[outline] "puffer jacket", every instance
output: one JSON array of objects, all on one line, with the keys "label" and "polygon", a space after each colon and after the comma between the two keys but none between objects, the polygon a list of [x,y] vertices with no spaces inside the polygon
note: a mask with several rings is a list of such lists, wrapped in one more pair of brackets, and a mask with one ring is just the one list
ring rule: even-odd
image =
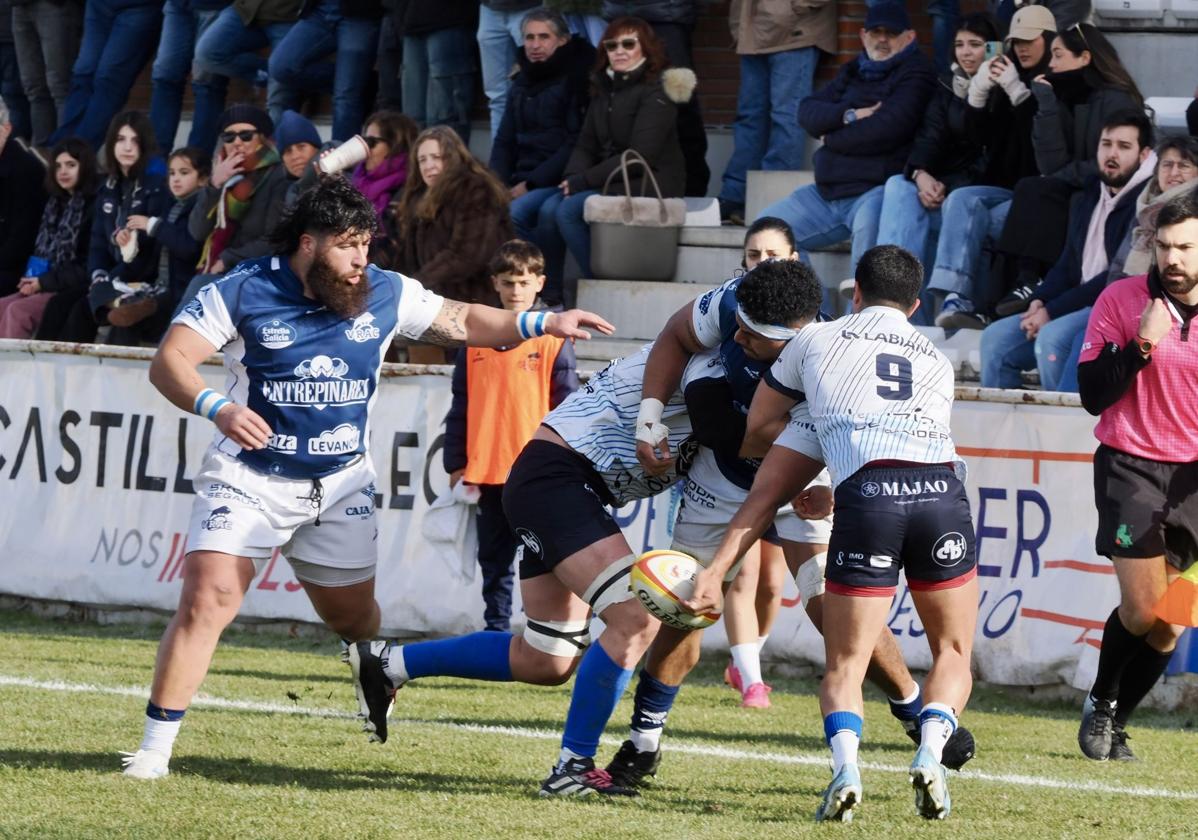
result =
[{"label": "puffer jacket", "polygon": [[985,183],[981,178],[986,169],[987,159],[986,150],[969,132],[967,122],[968,105],[964,97],[954,92],[951,73],[939,80],[911,150],[904,173],[909,180],[916,170],[924,170],[945,185],[948,191],[961,187]]},{"label": "puffer jacket", "polygon": [[[1109,87],[1099,87],[1087,78],[1084,69],[1048,75],[1047,80],[1057,83],[1052,86],[1034,83],[1030,86],[1039,105],[1032,127],[1032,141],[1040,174],[1061,179],[1076,189],[1081,188],[1089,177],[1098,173],[1096,155],[1102,128],[1109,117],[1122,110],[1142,110],[1142,106],[1126,91]],[[1086,79],[1086,84],[1077,84],[1079,79]]]},{"label": "puffer jacket", "polygon": [[[694,72],[683,67],[665,70],[659,79],[647,79],[643,65],[628,73],[604,73],[594,79],[592,98],[580,136],[565,171],[571,194],[590,189],[603,190],[608,177],[619,169],[621,154],[630,147],[640,153],[649,164],[664,197],[679,197],[684,194],[686,175],[685,163],[677,132],[677,107],[691,99],[697,83]],[[642,177],[631,169],[630,182],[634,194],[640,194]],[[614,194],[624,191],[623,183],[617,174],[607,193]]]},{"label": "puffer jacket", "polygon": [[558,185],[582,127],[589,100],[588,84],[590,67],[594,60],[595,50],[583,37],[575,36],[544,62],[532,63],[521,49],[517,55],[519,70],[513,78],[500,128],[492,146],[490,165],[504,183],[511,186],[525,181],[529,189]]}]

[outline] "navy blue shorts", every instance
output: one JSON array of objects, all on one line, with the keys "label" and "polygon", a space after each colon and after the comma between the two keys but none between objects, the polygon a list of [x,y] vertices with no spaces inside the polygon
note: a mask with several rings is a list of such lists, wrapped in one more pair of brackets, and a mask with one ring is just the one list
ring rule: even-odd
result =
[{"label": "navy blue shorts", "polygon": [[917,592],[963,585],[976,574],[975,539],[969,502],[963,485],[950,466],[940,465],[865,467],[836,487],[833,531],[830,542],[825,575],[827,591],[840,594],[890,597],[896,592],[900,568],[904,569],[909,587]]},{"label": "navy blue shorts", "polygon": [[522,542],[523,550],[520,554],[519,576],[522,580],[550,573],[558,563],[577,552],[611,535],[621,533],[608,508],[614,501],[602,478],[587,459],[575,451],[549,441],[531,440],[515,461],[503,491],[503,509],[509,525]]}]

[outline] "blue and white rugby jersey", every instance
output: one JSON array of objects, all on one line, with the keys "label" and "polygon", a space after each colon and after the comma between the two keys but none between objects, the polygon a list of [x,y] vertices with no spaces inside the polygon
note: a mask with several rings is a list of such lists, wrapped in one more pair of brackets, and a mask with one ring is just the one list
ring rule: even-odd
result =
[{"label": "blue and white rugby jersey", "polygon": [[965,463],[957,456],[949,427],[954,394],[954,370],[945,356],[894,307],[874,306],[832,322],[808,325],[790,342],[767,373],[766,381],[779,392],[806,400],[815,432],[805,437],[794,433],[796,420],[789,427],[785,445],[826,463],[836,486],[872,461],[893,460],[921,463],[953,463],[963,479]]},{"label": "blue and white rugby jersey", "polygon": [[366,451],[369,434],[369,411],[375,400],[382,360],[395,332],[414,339],[425,332],[440,312],[444,299],[410,278],[369,265],[364,275],[371,288],[367,311],[355,319],[343,319],[303,293],[301,282],[281,255],[244,262],[235,271],[204,287],[173,321],[196,331],[224,354],[227,397],[259,414],[274,432],[265,450],[243,450],[217,430],[213,446],[260,472],[292,478],[319,478],[335,472]]}]

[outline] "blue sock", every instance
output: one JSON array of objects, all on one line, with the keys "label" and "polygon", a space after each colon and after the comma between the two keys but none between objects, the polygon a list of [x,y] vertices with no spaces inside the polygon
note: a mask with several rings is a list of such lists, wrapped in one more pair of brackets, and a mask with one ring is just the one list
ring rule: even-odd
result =
[{"label": "blue sock", "polygon": [[634,707],[631,724],[631,739],[639,752],[655,752],[659,747],[661,734],[680,687],[667,685],[654,678],[646,669],[642,669],[639,676],[634,702]]},{"label": "blue sock", "polygon": [[561,746],[579,756],[593,757],[597,751],[600,737],[615,708],[630,680],[633,672],[616,664],[598,642],[588,648],[578,668]]},{"label": "blue sock", "polygon": [[923,707],[920,687],[916,684],[915,692],[909,697],[898,700],[887,698],[891,714],[897,719],[913,726],[917,724]]},{"label": "blue sock", "polygon": [[492,681],[513,681],[509,652],[512,634],[492,631],[482,631],[467,635],[439,640],[402,645],[403,662],[409,678],[433,676],[449,676]]},{"label": "blue sock", "polygon": [[862,718],[855,713],[848,711],[834,711],[824,718],[825,737],[832,752],[833,773],[837,774],[845,764],[856,764],[862,731]]},{"label": "blue sock", "polygon": [[146,713],[146,717],[156,720],[171,722],[179,721],[184,717],[186,710],[175,710],[162,708],[151,702],[147,702]]},{"label": "blue sock", "polygon": [[826,741],[830,744],[834,736],[841,731],[851,731],[859,740],[862,734],[863,724],[862,718],[853,712],[843,711],[835,711],[824,718],[824,728]]}]

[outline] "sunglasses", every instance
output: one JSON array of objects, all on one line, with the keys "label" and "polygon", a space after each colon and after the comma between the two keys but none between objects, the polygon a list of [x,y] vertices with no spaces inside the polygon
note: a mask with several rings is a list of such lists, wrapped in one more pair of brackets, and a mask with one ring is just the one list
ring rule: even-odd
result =
[{"label": "sunglasses", "polygon": [[608,52],[613,52],[621,48],[627,51],[633,50],[637,45],[639,41],[637,37],[628,37],[620,39],[614,39],[603,41],[603,47]]},{"label": "sunglasses", "polygon": [[362,139],[367,145],[369,149],[373,149],[380,143],[385,143],[386,141],[384,138],[376,136],[363,136]]},{"label": "sunglasses", "polygon": [[1089,50],[1090,46],[1080,23],[1076,23],[1068,29],[1075,30],[1081,38],[1086,49]]},{"label": "sunglasses", "polygon": [[239,139],[243,142],[250,142],[260,133],[256,130],[243,130],[235,132],[225,132],[221,134],[221,139],[223,143],[228,144],[233,142]]}]

